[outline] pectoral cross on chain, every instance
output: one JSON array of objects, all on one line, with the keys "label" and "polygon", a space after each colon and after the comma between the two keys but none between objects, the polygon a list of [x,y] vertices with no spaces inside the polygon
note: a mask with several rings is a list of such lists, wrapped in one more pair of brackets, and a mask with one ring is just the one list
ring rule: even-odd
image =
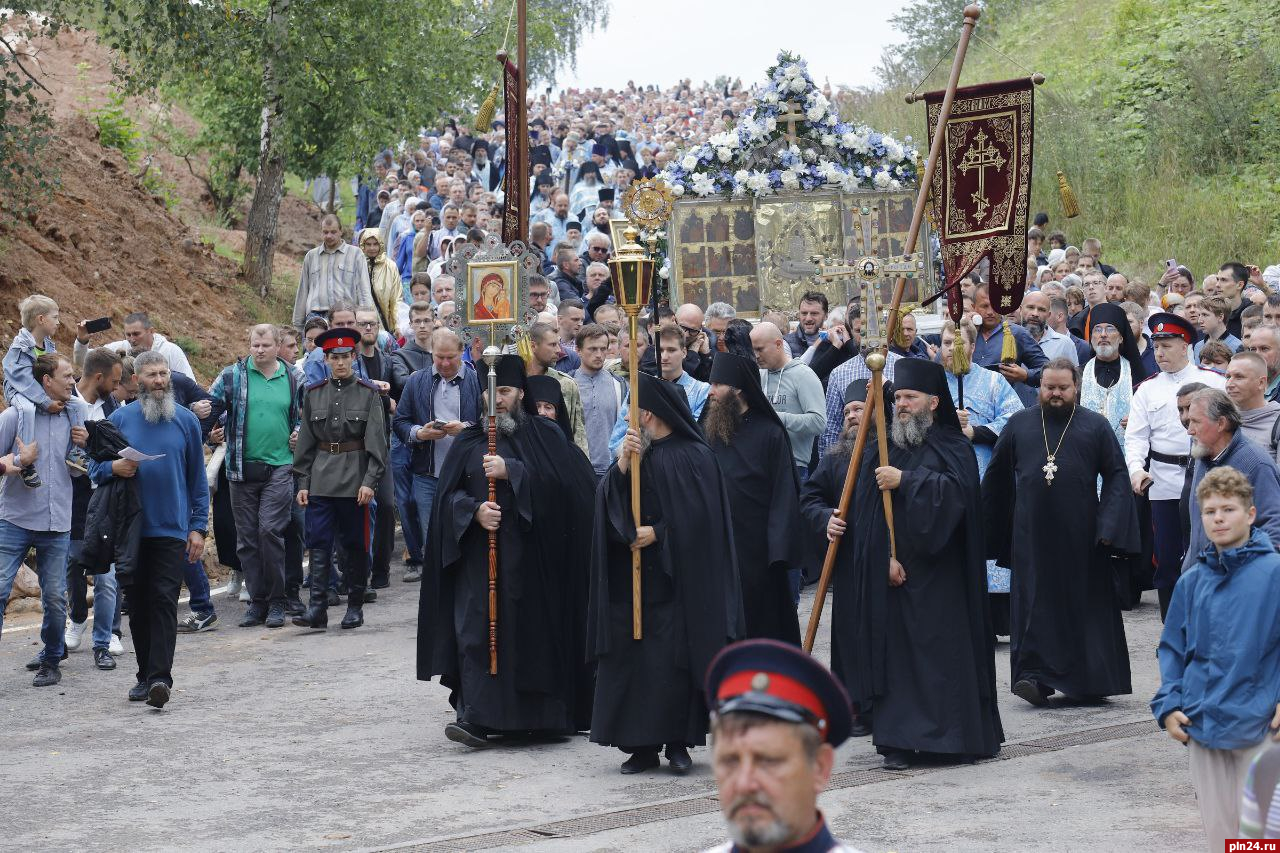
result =
[{"label": "pectoral cross on chain", "polygon": [[1042,468],[1045,473],[1046,484],[1051,485],[1058,467],[1056,464],[1054,454],[1049,454],[1046,463]]},{"label": "pectoral cross on chain", "polygon": [[973,143],[965,152],[957,168],[961,172],[966,174],[972,169],[977,169],[978,181],[978,189],[970,196],[975,205],[978,220],[982,219],[991,205],[985,194],[985,172],[987,168],[1003,168],[1006,161],[998,149],[988,143],[988,138],[984,131],[979,130],[973,139]]}]

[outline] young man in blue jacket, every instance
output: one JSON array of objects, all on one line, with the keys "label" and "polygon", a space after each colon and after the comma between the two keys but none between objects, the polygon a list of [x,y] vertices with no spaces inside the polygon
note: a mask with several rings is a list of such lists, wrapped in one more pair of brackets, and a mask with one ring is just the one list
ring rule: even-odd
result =
[{"label": "young man in blue jacket", "polygon": [[1198,560],[1181,575],[1174,589],[1158,650],[1162,682],[1150,705],[1156,718],[1173,739],[1189,747],[1189,767],[1210,850],[1223,850],[1224,839],[1238,837],[1242,791],[1250,763],[1270,739],[1280,740],[1280,592],[1280,558],[1266,533],[1252,527],[1256,516],[1253,487],[1241,472],[1223,465],[1206,473],[1195,491],[1202,523],[1210,543],[1200,552]]}]

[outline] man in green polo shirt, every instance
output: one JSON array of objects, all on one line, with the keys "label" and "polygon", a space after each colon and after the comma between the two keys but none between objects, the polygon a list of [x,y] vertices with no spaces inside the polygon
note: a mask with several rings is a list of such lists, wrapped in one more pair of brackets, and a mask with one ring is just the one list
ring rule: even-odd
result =
[{"label": "man in green polo shirt", "polygon": [[225,368],[210,388],[211,397],[226,411],[225,438],[227,445],[225,464],[237,534],[237,551],[251,599],[240,627],[264,625],[270,628],[282,627],[287,612],[302,612],[300,601],[290,606],[286,593],[284,536],[289,520],[294,491],[292,472],[292,437],[299,424],[299,389],[303,379],[294,367],[278,357],[281,332],[273,325],[263,323],[250,330],[250,355]]}]

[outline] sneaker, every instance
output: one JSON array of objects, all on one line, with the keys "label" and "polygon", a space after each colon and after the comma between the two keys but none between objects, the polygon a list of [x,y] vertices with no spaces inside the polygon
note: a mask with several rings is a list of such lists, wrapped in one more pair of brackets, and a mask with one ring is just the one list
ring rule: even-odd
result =
[{"label": "sneaker", "polygon": [[77,623],[69,620],[64,635],[64,643],[68,651],[74,651],[79,649],[82,644],[84,636],[88,628],[87,620],[81,623]]},{"label": "sneaker", "polygon": [[65,464],[69,467],[84,474],[88,474],[88,458],[84,450],[78,447],[73,447],[69,452],[65,460]]},{"label": "sneaker", "polygon": [[139,702],[143,701],[148,697],[149,687],[147,683],[139,681],[127,692],[128,701],[133,702]]},{"label": "sneaker", "polygon": [[59,667],[46,664],[42,664],[38,670],[32,683],[34,687],[39,687],[52,686],[58,684],[61,679],[61,673]]},{"label": "sneaker", "polygon": [[266,619],[266,613],[258,610],[252,604],[246,611],[242,620],[238,623],[239,627],[254,627],[265,624]]},{"label": "sneaker", "polygon": [[283,627],[285,620],[285,611],[283,605],[277,604],[270,605],[264,624],[268,628],[279,628]]},{"label": "sneaker", "polygon": [[217,618],[216,612],[210,612],[203,616],[194,612],[176,626],[177,633],[188,634],[202,632],[216,628]]},{"label": "sneaker", "polygon": [[[39,653],[24,666],[29,671],[36,671],[43,666],[43,653]],[[68,653],[65,646],[60,660],[65,661],[68,657]]]},{"label": "sneaker", "polygon": [[98,648],[94,650],[94,654],[95,666],[100,670],[109,671],[116,669],[116,663],[113,657],[107,649]]},{"label": "sneaker", "polygon": [[252,598],[247,588],[247,585],[242,584],[238,596],[238,601],[246,603],[251,602]]},{"label": "sneaker", "polygon": [[226,594],[228,598],[234,598],[239,595],[242,587],[242,577],[241,573],[237,571],[233,571],[226,588]]},{"label": "sneaker", "polygon": [[403,583],[416,583],[421,581],[422,577],[422,573],[421,566],[417,564],[408,564],[402,579]]},{"label": "sneaker", "polygon": [[33,464],[20,468],[20,475],[23,482],[27,487],[34,488],[38,488],[43,484]]},{"label": "sneaker", "polygon": [[119,635],[112,633],[109,643],[108,650],[113,656],[123,655],[125,650],[124,649],[122,641]]}]

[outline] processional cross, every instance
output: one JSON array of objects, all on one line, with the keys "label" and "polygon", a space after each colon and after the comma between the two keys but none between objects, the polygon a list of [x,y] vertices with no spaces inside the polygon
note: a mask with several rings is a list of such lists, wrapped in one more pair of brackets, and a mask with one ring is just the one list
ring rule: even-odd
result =
[{"label": "processional cross", "polygon": [[825,259],[815,255],[810,258],[816,268],[813,279],[817,282],[853,279],[860,285],[864,331],[862,344],[864,351],[876,350],[884,346],[891,331],[889,318],[881,315],[878,284],[881,279],[892,276],[915,280],[925,273],[923,253],[917,252],[909,255],[881,257],[878,253],[880,240],[879,229],[879,212],[864,204],[859,210],[859,216],[854,222],[855,244],[863,255],[854,259]]},{"label": "processional cross", "polygon": [[988,136],[980,129],[974,137],[972,144],[966,151],[957,167],[958,171],[967,175],[970,170],[977,169],[978,181],[978,188],[971,196],[976,208],[977,218],[982,219],[990,205],[985,193],[985,172],[987,168],[1003,168],[1006,161],[998,149],[988,143]]}]

